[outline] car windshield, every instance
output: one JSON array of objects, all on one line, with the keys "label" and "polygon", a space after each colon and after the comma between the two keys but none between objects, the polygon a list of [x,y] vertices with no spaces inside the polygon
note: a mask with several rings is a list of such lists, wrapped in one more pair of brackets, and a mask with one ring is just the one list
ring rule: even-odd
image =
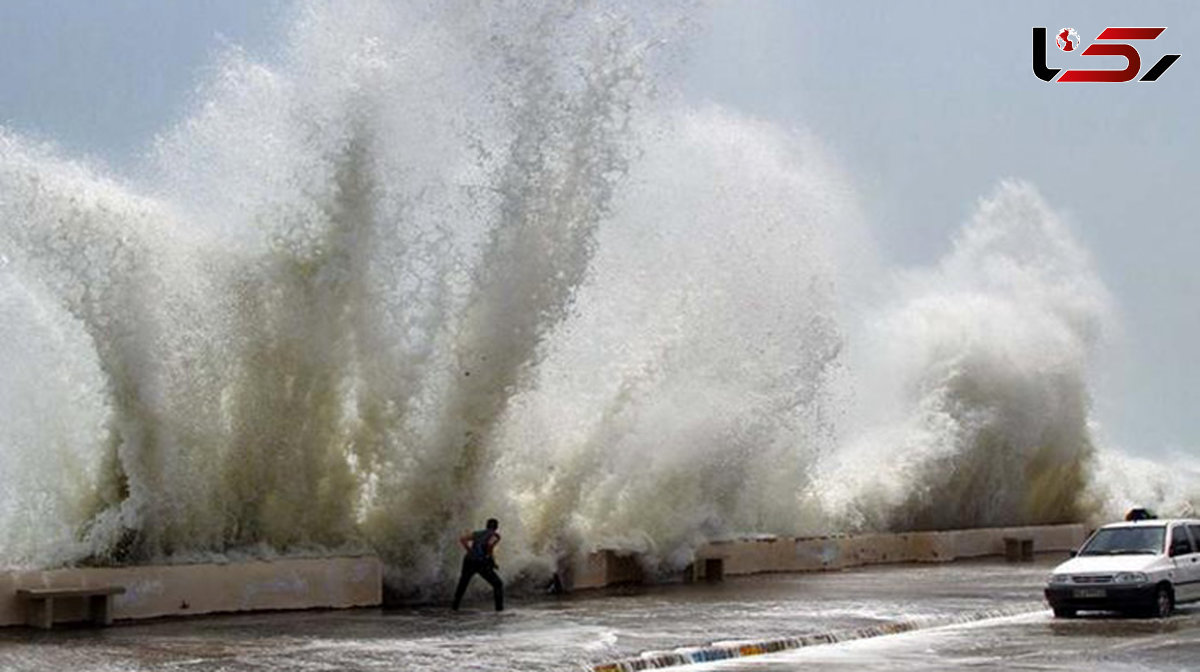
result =
[{"label": "car windshield", "polygon": [[1107,528],[1099,530],[1080,551],[1080,555],[1158,554],[1163,552],[1165,533],[1165,526],[1146,526]]}]

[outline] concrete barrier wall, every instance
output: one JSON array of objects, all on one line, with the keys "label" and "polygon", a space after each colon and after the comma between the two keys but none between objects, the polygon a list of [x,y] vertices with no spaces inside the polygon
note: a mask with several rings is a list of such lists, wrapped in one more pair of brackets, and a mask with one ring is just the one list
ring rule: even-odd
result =
[{"label": "concrete barrier wall", "polygon": [[[382,601],[382,565],[376,557],[314,558],[238,563],[14,571],[0,572],[0,626],[25,624],[24,606],[15,598],[18,588],[77,588],[119,585],[127,591],[113,599],[113,617],[118,620],[243,611],[378,606]],[[687,580],[705,580],[706,559],[718,559],[723,575],[834,570],[874,564],[914,562],[948,562],[956,559],[1004,555],[1006,537],[1033,539],[1035,552],[1065,552],[1079,547],[1087,534],[1082,524],[931,532],[829,536],[817,538],[758,538],[712,542],[698,549]],[[636,556],[607,549],[577,558],[566,574],[568,589],[585,589],[641,581],[644,572]],[[56,621],[80,620],[85,616],[82,598],[55,603]]]},{"label": "concrete barrier wall", "polygon": [[[1065,552],[1078,548],[1086,538],[1086,528],[1081,524],[882,534],[847,535],[813,538],[781,538],[769,537],[711,542],[696,550],[694,566],[685,571],[685,580],[705,580],[705,559],[720,559],[724,575],[741,575],[770,572],[795,572],[833,570],[876,564],[919,562],[947,562],[960,559],[1005,555],[1005,538],[1032,539],[1035,552]],[[578,559],[571,571],[573,589],[595,588],[636,579],[628,568],[635,558],[612,551],[601,551]]]},{"label": "concrete barrier wall", "polygon": [[[126,592],[113,598],[113,618],[132,619],[242,611],[378,606],[382,601],[382,565],[378,558],[365,556],[315,559],[289,559],[222,564],[204,564],[16,571],[0,572],[0,626],[25,624],[25,606],[16,599],[16,590],[24,588],[85,588],[117,585],[124,587]],[[81,620],[84,616],[83,599],[55,601],[56,621]]]}]

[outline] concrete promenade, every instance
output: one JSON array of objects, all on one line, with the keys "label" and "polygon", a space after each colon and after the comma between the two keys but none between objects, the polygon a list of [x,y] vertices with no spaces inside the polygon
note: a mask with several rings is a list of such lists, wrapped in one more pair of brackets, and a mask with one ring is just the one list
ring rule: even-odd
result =
[{"label": "concrete promenade", "polygon": [[[471,592],[462,612],[454,613],[445,604],[417,608],[249,613],[147,622],[119,621],[109,628],[0,629],[0,670],[7,672],[185,672],[258,672],[275,669],[302,672],[444,671],[511,672],[589,671],[612,662],[644,657],[657,659],[673,652],[794,638],[824,643],[783,654],[754,655],[716,665],[711,669],[786,672],[805,670],[1047,670],[1185,670],[1200,656],[1200,608],[1188,606],[1166,621],[1093,615],[1066,621],[1052,618],[1040,594],[1048,573],[1065,555],[1046,554],[1029,563],[990,558],[945,563],[891,564],[812,573],[775,573],[732,577],[721,583],[624,586],[557,596],[515,596],[506,612],[492,613],[486,584]],[[899,633],[845,642],[859,632]],[[913,622],[925,628],[903,632]],[[942,623],[969,623],[940,628]]]}]

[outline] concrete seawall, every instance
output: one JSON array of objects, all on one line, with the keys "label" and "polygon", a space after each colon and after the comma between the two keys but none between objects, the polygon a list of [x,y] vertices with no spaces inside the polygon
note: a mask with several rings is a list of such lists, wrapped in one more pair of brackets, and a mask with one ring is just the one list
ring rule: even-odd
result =
[{"label": "concrete seawall", "polygon": [[[710,572],[717,571],[724,575],[740,575],[774,572],[799,572],[834,570],[876,564],[922,562],[946,562],[962,559],[1005,555],[1005,538],[1032,539],[1034,552],[1065,552],[1078,548],[1086,538],[1087,530],[1082,524],[1063,525],[978,529],[949,531],[830,536],[814,538],[788,538],[768,537],[722,541],[706,544],[696,551],[694,564],[684,575],[684,580],[714,579]],[[576,560],[569,573],[571,589],[585,589],[642,581],[643,570],[636,557],[615,551],[599,551]]]},{"label": "concrete seawall", "polygon": [[[379,606],[382,602],[382,563],[377,557],[365,556],[208,564],[0,571],[0,626],[26,624],[26,606],[15,596],[18,589],[124,587],[125,593],[112,597],[112,617],[119,620],[251,611]],[[834,570],[876,564],[923,562],[948,562],[958,559],[1005,555],[1005,538],[1030,539],[1036,552],[1065,552],[1079,547],[1087,536],[1085,526],[1064,525],[885,534],[845,535],[811,538],[762,537],[711,542],[696,550],[694,564],[682,575],[683,580],[711,580],[726,576],[774,572],[799,572]],[[566,588],[576,590],[642,581],[645,572],[638,556],[603,550],[576,559],[566,574]],[[86,617],[83,599],[55,602],[55,622],[79,621]]]},{"label": "concrete seawall", "polygon": [[[382,602],[382,565],[378,558],[366,556],[310,559],[286,559],[237,563],[142,566],[111,568],[72,568],[52,570],[20,570],[0,572],[0,626],[18,625],[26,623],[26,606],[15,597],[18,589],[53,588],[91,588],[107,586],[123,586],[126,593],[112,597],[112,617],[118,620],[247,611],[376,606]],[[82,599],[55,601],[55,622],[79,621],[84,618],[85,605]]]}]

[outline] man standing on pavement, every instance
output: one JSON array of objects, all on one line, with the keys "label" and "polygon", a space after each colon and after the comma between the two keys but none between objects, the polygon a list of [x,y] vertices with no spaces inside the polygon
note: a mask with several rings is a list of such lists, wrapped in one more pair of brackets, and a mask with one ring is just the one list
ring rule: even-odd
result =
[{"label": "man standing on pavement", "polygon": [[493,550],[501,538],[498,532],[498,522],[495,518],[487,519],[485,528],[460,537],[460,543],[466,552],[463,562],[460,578],[453,601],[453,609],[457,611],[471,579],[475,574],[479,574],[492,586],[496,611],[503,611],[503,582],[495,571],[497,567],[493,555]]}]

